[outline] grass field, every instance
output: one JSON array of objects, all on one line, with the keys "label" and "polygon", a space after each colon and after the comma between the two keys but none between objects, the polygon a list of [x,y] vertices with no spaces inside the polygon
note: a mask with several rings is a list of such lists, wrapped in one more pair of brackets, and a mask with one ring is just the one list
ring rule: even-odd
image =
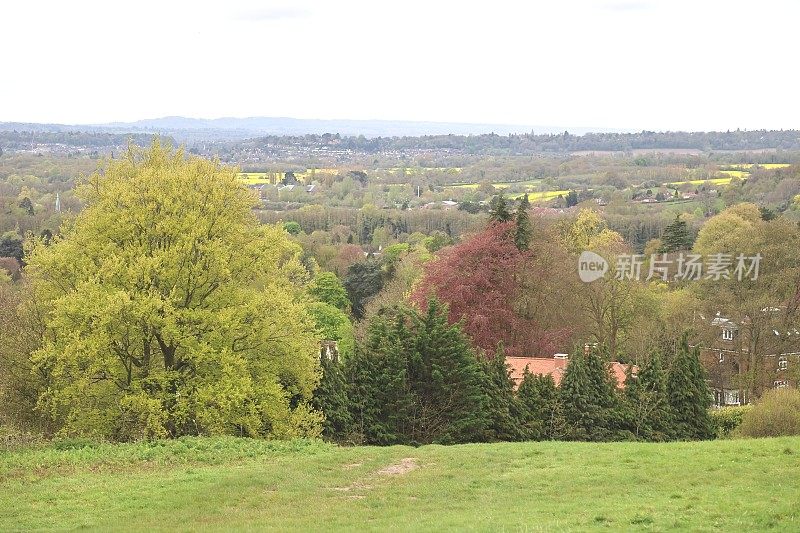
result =
[{"label": "grass field", "polygon": [[722,531],[800,530],[800,438],[658,444],[514,443],[451,446],[341,448],[319,442],[272,442],[227,438],[192,440],[59,449],[54,446],[0,453],[0,531],[68,529],[162,531],[256,530],[291,531],[334,530],[513,531],[669,530]]}]

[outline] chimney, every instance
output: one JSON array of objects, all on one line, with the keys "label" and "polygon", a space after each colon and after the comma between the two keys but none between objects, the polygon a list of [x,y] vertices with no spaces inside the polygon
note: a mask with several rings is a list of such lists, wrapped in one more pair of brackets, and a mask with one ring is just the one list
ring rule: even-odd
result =
[{"label": "chimney", "polygon": [[557,353],[552,357],[557,360],[567,360],[568,358],[568,354],[566,353]]}]

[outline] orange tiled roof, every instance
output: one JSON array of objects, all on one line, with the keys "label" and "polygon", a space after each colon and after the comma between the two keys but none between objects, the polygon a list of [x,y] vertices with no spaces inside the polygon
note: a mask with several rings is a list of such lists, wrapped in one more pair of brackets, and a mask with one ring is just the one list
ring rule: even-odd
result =
[{"label": "orange tiled roof", "polygon": [[[557,387],[559,385],[564,374],[568,363],[568,359],[549,357],[518,357],[506,356],[506,363],[511,372],[511,377],[517,386],[521,383],[526,366],[530,373],[541,375],[551,375]],[[626,376],[628,365],[623,364],[615,361],[610,364],[612,373],[616,379],[618,388],[623,388]]]}]

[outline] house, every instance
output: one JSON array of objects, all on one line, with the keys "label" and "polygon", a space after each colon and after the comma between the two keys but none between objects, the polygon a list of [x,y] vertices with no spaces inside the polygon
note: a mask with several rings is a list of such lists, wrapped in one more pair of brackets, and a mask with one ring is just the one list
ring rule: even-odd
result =
[{"label": "house", "polygon": [[701,362],[708,375],[708,382],[713,394],[715,406],[743,405],[751,402],[768,388],[798,388],[798,370],[800,366],[800,329],[780,325],[783,309],[774,307],[763,308],[757,325],[747,315],[737,322],[718,313],[710,320],[706,320],[701,314],[700,319],[706,323],[698,344]]},{"label": "house", "polygon": [[[529,373],[539,375],[551,375],[556,386],[559,386],[562,380],[569,362],[568,354],[558,353],[551,357],[518,357],[506,356],[506,363],[510,370],[510,377],[514,382],[516,388],[520,385],[523,379],[526,367]],[[609,364],[610,370],[616,380],[618,388],[624,388],[626,376],[629,365],[614,361]]]}]

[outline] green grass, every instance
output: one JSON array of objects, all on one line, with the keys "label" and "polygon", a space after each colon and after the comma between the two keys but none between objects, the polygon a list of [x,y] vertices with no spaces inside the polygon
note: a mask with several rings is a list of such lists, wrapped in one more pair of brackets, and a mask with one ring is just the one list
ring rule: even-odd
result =
[{"label": "green grass", "polygon": [[606,444],[560,443],[481,444],[454,446],[341,448],[318,442],[270,442],[219,438],[90,447],[35,448],[0,453],[0,530],[65,529],[164,531],[235,530],[312,531],[316,530],[531,531],[643,530],[748,531],[800,529],[800,438],[657,444],[625,443]]}]

